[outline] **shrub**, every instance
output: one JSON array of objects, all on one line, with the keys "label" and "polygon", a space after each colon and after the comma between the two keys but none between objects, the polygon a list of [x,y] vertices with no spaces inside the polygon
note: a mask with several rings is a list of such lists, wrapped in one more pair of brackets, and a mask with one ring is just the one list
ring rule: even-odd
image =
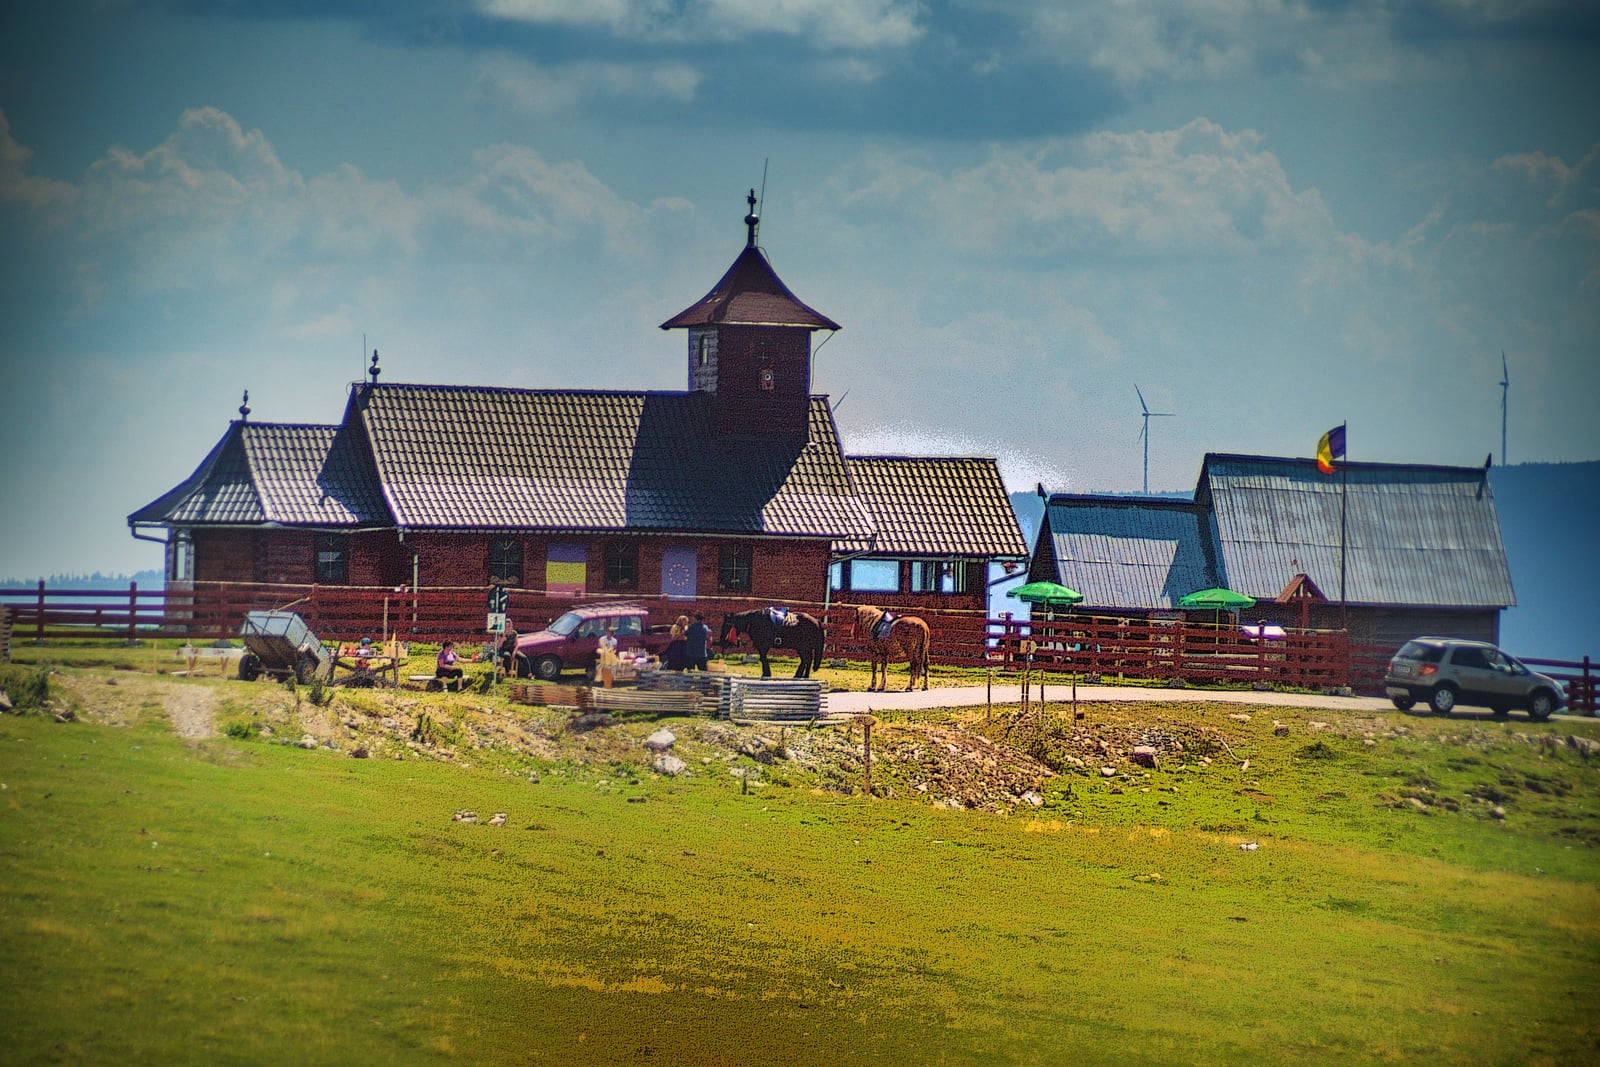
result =
[{"label": "shrub", "polygon": [[14,665],[0,664],[0,689],[6,692],[15,712],[43,710],[49,694],[48,672]]}]

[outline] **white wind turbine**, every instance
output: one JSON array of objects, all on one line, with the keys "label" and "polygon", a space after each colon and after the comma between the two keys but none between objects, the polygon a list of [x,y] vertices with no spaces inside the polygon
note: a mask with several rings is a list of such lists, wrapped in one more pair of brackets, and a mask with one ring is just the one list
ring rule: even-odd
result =
[{"label": "white wind turbine", "polygon": [[1149,409],[1136,383],[1136,390],[1142,410],[1143,425],[1139,435],[1143,442],[1143,491],[1145,495],[1149,495],[1148,476],[1149,448],[1149,419],[1155,417],[1173,417],[1176,413],[1153,412]]}]

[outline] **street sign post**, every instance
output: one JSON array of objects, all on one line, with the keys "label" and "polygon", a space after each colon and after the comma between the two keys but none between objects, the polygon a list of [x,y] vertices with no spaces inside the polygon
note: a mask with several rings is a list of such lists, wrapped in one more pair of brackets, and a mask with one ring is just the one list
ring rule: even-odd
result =
[{"label": "street sign post", "polygon": [[491,586],[488,591],[487,602],[487,615],[486,628],[489,633],[503,633],[506,628],[508,601],[509,597],[507,588],[502,586]]}]

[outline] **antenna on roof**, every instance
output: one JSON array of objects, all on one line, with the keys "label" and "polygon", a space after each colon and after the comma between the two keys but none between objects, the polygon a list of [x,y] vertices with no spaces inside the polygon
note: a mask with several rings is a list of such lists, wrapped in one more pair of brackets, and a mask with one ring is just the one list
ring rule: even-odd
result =
[{"label": "antenna on roof", "polygon": [[249,394],[247,388],[243,393],[242,402],[238,410],[240,415],[240,421],[247,421],[249,414],[252,412],[248,405]]},{"label": "antenna on roof", "polygon": [[1501,461],[1503,467],[1507,464],[1506,437],[1509,382],[1509,376],[1505,353],[1502,348],[1502,364],[1503,376],[1500,385],[1502,389],[1502,440]]},{"label": "antenna on roof", "polygon": [[1149,437],[1148,431],[1149,425],[1149,419],[1153,417],[1173,417],[1175,413],[1154,412],[1150,411],[1136,383],[1136,392],[1138,396],[1142,411],[1143,424],[1139,436],[1143,441],[1143,493],[1149,495],[1148,479]]},{"label": "antenna on roof", "polygon": [[376,385],[381,372],[379,364],[379,351],[373,348],[370,366],[368,370],[371,380],[371,385]]},{"label": "antenna on roof", "polygon": [[770,157],[766,157],[763,163],[763,174],[760,189],[758,196],[757,209],[758,213],[764,210],[765,188]]}]

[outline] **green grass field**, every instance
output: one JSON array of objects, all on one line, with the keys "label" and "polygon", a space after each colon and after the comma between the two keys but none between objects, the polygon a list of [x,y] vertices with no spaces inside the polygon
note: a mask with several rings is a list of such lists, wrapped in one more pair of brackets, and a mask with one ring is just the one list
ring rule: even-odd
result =
[{"label": "green grass field", "polygon": [[[53,676],[51,691],[82,720],[61,724],[40,713],[0,717],[0,1005],[6,1062],[181,1063],[1188,1063],[1588,1063],[1600,1059],[1594,1004],[1600,992],[1600,767],[1564,739],[1597,736],[1595,724],[1449,721],[1399,715],[1320,727],[1292,709],[1235,721],[1221,705],[1091,708],[1084,726],[1202,731],[1227,743],[1103,781],[1094,767],[1049,779],[1043,806],[1000,815],[931,807],[891,759],[874,767],[889,797],[814,788],[838,777],[780,759],[747,793],[729,769],[756,766],[692,724],[675,723],[691,774],[661,779],[637,743],[655,724],[630,723],[573,737],[553,713],[481,699],[341,692],[334,724],[430,713],[455,740],[448,757],[391,743],[368,758],[249,739],[175,737],[166,705],[198,694],[215,703],[217,722],[278,722],[277,735],[309,727],[318,710],[289,703],[277,685],[170,679],[88,665]],[[1046,748],[1062,723],[1027,729],[969,723],[1003,743]],[[458,809],[509,814],[504,827],[451,821]],[[874,737],[916,739],[924,725],[885,721]],[[489,729],[503,719],[540,741],[518,745]]]}]

